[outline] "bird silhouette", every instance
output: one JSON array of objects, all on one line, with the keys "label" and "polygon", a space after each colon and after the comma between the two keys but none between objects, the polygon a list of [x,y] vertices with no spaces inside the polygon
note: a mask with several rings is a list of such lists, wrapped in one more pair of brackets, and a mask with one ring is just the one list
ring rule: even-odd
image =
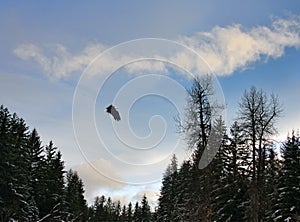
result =
[{"label": "bird silhouette", "polygon": [[115,120],[117,121],[121,120],[120,115],[119,113],[113,105],[109,105],[106,109],[106,112],[112,115]]}]

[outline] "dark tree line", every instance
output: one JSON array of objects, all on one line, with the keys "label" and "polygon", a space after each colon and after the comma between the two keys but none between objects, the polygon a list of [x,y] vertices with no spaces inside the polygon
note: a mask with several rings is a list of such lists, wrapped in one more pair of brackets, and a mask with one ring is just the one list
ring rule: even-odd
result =
[{"label": "dark tree line", "polygon": [[71,170],[67,172],[65,171],[61,153],[51,140],[48,145],[43,146],[36,130],[30,131],[24,120],[18,117],[16,113],[12,114],[2,105],[0,108],[0,221],[9,221],[13,220],[20,221],[70,221],[74,220],[79,221],[84,221],[87,217],[88,208],[83,195],[83,183],[76,173]]},{"label": "dark tree line", "polygon": [[93,204],[90,208],[90,212],[89,221],[94,222],[105,221],[118,222],[116,221],[123,222],[148,222],[153,221],[153,215],[150,209],[147,198],[144,194],[141,202],[137,202],[133,205],[130,201],[128,205],[121,206],[120,201],[113,202],[110,197],[106,198],[105,196],[97,197],[96,198]]},{"label": "dark tree line", "polygon": [[[207,99],[211,92],[208,79],[203,80],[195,79],[192,87],[189,91],[190,95],[187,108],[186,119],[178,126],[184,135],[188,145],[192,152],[192,157],[184,162],[179,168],[170,166],[176,166],[176,160],[174,156],[163,178],[161,192],[158,205],[155,214],[156,221],[252,221],[256,222],[263,221],[300,221],[300,136],[294,134],[281,145],[281,150],[277,149],[278,144],[269,138],[276,132],[275,123],[281,112],[281,108],[278,98],[273,95],[269,96],[264,92],[253,87],[243,94],[236,120],[227,132],[223,118],[213,118],[214,108]],[[221,138],[220,149],[207,168],[199,169],[199,161],[205,148],[209,149],[206,155],[213,153],[212,144],[206,148],[208,135]]]}]

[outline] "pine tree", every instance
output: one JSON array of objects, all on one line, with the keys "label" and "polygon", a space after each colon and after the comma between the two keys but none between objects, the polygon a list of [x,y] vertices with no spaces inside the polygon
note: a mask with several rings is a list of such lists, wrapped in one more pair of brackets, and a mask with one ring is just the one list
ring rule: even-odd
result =
[{"label": "pine tree", "polygon": [[175,181],[175,192],[176,196],[173,202],[175,206],[175,216],[174,221],[191,221],[190,210],[194,207],[193,204],[194,197],[192,191],[195,184],[192,183],[192,166],[190,161],[184,161],[178,172],[178,174]]},{"label": "pine tree", "polygon": [[107,217],[105,220],[106,221],[113,221],[114,217],[114,203],[112,201],[111,197],[108,197],[107,199],[106,206],[106,210],[105,208]]},{"label": "pine tree", "polygon": [[31,155],[32,149],[30,142],[31,136],[29,135],[28,128],[24,120],[18,117],[15,113],[12,116],[7,109],[2,106],[0,108],[0,161],[0,218],[1,221],[8,221],[12,219],[24,221],[36,221],[39,213],[35,198],[32,194],[34,193],[33,178],[34,171],[32,165],[34,162]]},{"label": "pine tree", "polygon": [[142,222],[150,222],[151,220],[151,213],[150,206],[149,206],[147,198],[145,194],[144,195],[141,202],[141,214]]},{"label": "pine tree", "polygon": [[14,218],[18,220],[25,220],[29,213],[29,203],[27,202],[29,194],[29,190],[27,178],[26,164],[25,153],[27,130],[28,129],[23,119],[19,119],[19,118],[15,112],[12,116],[11,123],[12,129],[11,127],[11,132],[14,139],[13,148],[14,155],[11,160],[14,180],[11,184],[13,190],[15,194],[15,209],[17,210],[16,215]]},{"label": "pine tree", "polygon": [[36,172],[38,168],[34,165],[39,161],[39,157],[34,158],[33,152],[39,145],[39,138],[35,138],[38,140],[36,147],[31,146],[32,141],[35,136],[37,137],[36,130],[29,134],[28,128],[24,120],[18,117],[15,113],[12,116],[7,109],[2,106],[0,108],[0,122],[1,126],[0,133],[0,172],[1,176],[0,183],[0,201],[4,206],[0,208],[0,219],[3,221],[7,221],[11,219],[26,221],[36,221],[38,218],[39,210],[36,201],[34,181],[38,180]]},{"label": "pine tree", "polygon": [[120,221],[123,222],[127,221],[127,212],[126,205],[123,205],[120,217]]},{"label": "pine tree", "polygon": [[266,221],[272,221],[272,216],[274,208],[275,210],[275,205],[277,204],[279,176],[280,168],[280,162],[275,151],[274,144],[270,144],[270,149],[268,149],[266,165],[265,181],[265,185],[264,194],[265,197],[263,205],[264,209],[264,217]]},{"label": "pine tree", "polygon": [[106,213],[107,214],[105,205],[106,199],[104,195],[100,196],[102,197],[96,197],[94,203],[91,208],[92,208],[91,222],[92,221],[105,221],[103,220],[107,217]]},{"label": "pine tree", "polygon": [[121,208],[121,204],[119,200],[115,203],[114,204],[114,205],[113,209],[114,207],[113,214],[113,221],[118,221],[120,220],[121,210],[122,210]]},{"label": "pine tree", "polygon": [[64,166],[61,154],[51,141],[44,149],[41,145],[40,139],[36,130],[29,132],[28,127],[23,119],[18,117],[17,114],[10,114],[7,108],[0,106],[0,221],[9,221],[13,220],[20,221],[61,221],[63,217],[64,189]]},{"label": "pine tree", "polygon": [[73,172],[72,170],[69,170],[66,177],[67,178],[67,182],[65,190],[65,201],[66,209],[65,209],[67,214],[66,219],[67,217],[67,221],[73,220],[82,221],[86,221],[87,217],[87,206],[86,201],[84,198],[84,193],[83,184],[82,180],[78,176],[77,172]]},{"label": "pine tree", "polygon": [[175,201],[176,197],[175,188],[175,182],[177,175],[177,160],[175,155],[173,155],[171,160],[171,164],[169,164],[164,174],[163,178],[161,191],[159,199],[159,203],[158,207],[157,214],[158,221],[174,221],[175,217],[176,209],[174,204],[169,204],[174,201]]},{"label": "pine tree", "polygon": [[48,143],[50,144],[45,147],[45,155],[46,153],[43,169],[45,173],[43,179],[43,185],[44,193],[42,201],[41,210],[40,208],[41,217],[49,219],[61,220],[63,212],[62,211],[63,205],[64,199],[63,201],[64,193],[64,164],[61,158],[62,158],[60,151],[57,151],[57,147],[54,146],[52,140]]},{"label": "pine tree", "polygon": [[13,148],[12,145],[13,138],[10,132],[11,124],[11,115],[8,110],[1,105],[0,108],[0,221],[9,221],[9,219],[13,217],[14,213],[14,209],[11,207],[14,202],[14,193],[12,189],[12,179],[13,175],[11,159],[12,159],[14,154],[12,151]]},{"label": "pine tree", "polygon": [[231,206],[228,214],[230,215],[231,220],[236,221],[246,221],[246,211],[250,202],[248,189],[249,185],[249,173],[250,153],[247,145],[245,141],[245,137],[240,125],[236,122],[234,122],[230,129],[230,138],[229,136],[230,143],[227,147],[230,151],[231,155],[228,155],[229,161],[228,170],[229,174],[227,183],[229,184],[228,189],[226,189],[230,191],[231,199]]},{"label": "pine tree", "polygon": [[[243,141],[243,136],[236,121],[230,129],[231,134],[230,138],[225,134],[222,145],[220,148],[218,153],[213,161],[214,170],[213,173],[213,191],[212,196],[214,208],[213,216],[216,220],[225,221],[245,221],[245,202],[248,202],[247,195],[247,184],[243,175],[243,166],[244,162],[243,157],[244,148]],[[220,130],[218,131],[225,133],[225,127],[221,119],[215,123]]]},{"label": "pine tree", "polygon": [[133,222],[142,222],[141,211],[140,207],[138,202],[136,202],[133,215]]},{"label": "pine tree", "polygon": [[41,188],[42,183],[41,183],[43,176],[44,173],[42,168],[44,159],[43,154],[43,148],[41,144],[40,138],[35,128],[30,134],[27,141],[27,151],[26,155],[27,161],[27,176],[28,184],[30,188],[29,193],[29,199],[31,215],[32,220],[35,221],[38,219],[39,215],[39,208],[41,207],[40,198],[42,198],[44,192]]},{"label": "pine tree", "polygon": [[273,217],[274,221],[300,221],[300,176],[300,139],[293,135],[284,145],[282,149],[283,163],[280,173],[278,182],[278,201],[276,205],[274,210]]},{"label": "pine tree", "polygon": [[[212,220],[226,221],[232,217],[230,210],[232,209],[231,202],[233,201],[231,195],[233,194],[229,188],[232,188],[229,182],[229,177],[232,172],[230,171],[233,170],[229,167],[231,164],[231,158],[232,154],[227,140],[226,129],[225,124],[221,117],[214,122],[211,133],[211,136],[219,138],[223,138],[222,142],[217,154],[213,160],[211,164],[212,168],[212,191],[211,195],[213,212]],[[218,146],[220,145],[217,143],[211,145]]]},{"label": "pine tree", "polygon": [[126,217],[128,222],[129,222],[133,221],[133,217],[132,204],[133,203],[129,202],[126,213]]}]

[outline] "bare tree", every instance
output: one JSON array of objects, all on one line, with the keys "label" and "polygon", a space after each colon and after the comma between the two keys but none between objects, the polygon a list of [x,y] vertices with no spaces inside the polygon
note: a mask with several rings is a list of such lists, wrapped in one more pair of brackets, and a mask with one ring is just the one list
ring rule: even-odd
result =
[{"label": "bare tree", "polygon": [[185,117],[182,122],[178,121],[180,132],[183,136],[188,145],[188,149],[193,150],[197,149],[200,147],[204,147],[207,143],[207,139],[210,132],[211,126],[211,117],[212,112],[208,97],[212,95],[211,83],[211,79],[209,76],[204,79],[196,78],[193,80],[193,84],[191,88],[186,91],[188,91],[187,104],[185,112]]},{"label": "bare tree", "polygon": [[266,145],[270,137],[276,133],[275,123],[282,112],[282,109],[277,96],[273,95],[269,96],[261,90],[257,90],[254,86],[250,90],[245,92],[239,105],[239,115],[238,119],[251,149],[252,155],[250,168],[251,174],[250,213],[250,220],[255,222],[257,221],[261,221],[262,217],[261,209],[260,205],[262,200],[259,189],[263,186],[264,173],[265,169],[265,161]]},{"label": "bare tree", "polygon": [[[193,152],[193,161],[194,172],[193,176],[196,184],[198,185],[193,192],[195,193],[195,209],[191,209],[192,215],[192,220],[211,221],[212,217],[211,196],[211,167],[209,163],[215,153],[210,151],[217,149],[211,148],[208,152],[209,146],[207,145],[211,142],[210,136],[212,128],[212,123],[215,113],[219,118],[219,114],[216,114],[218,109],[223,108],[217,102],[212,99],[214,94],[212,86],[212,78],[208,75],[202,78],[195,78],[192,87],[187,90],[189,95],[187,101],[187,105],[185,113],[185,117],[182,122],[178,121],[179,129],[188,145],[188,149]],[[200,167],[200,162],[203,161],[202,167]]]}]

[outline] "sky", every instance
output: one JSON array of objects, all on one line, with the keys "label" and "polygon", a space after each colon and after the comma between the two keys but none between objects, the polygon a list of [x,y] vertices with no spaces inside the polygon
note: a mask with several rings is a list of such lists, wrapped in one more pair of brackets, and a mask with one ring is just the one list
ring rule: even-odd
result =
[{"label": "sky", "polygon": [[[90,204],[97,195],[108,195],[126,202],[139,200],[145,193],[153,206],[159,194],[160,181],[172,154],[176,154],[179,162],[190,157],[185,144],[178,132],[174,118],[184,119],[184,111],[186,104],[186,88],[190,87],[192,78],[197,76],[202,78],[206,74],[212,76],[216,95],[211,100],[217,100],[226,107],[222,114],[229,128],[237,115],[238,104],[244,92],[252,86],[263,89],[267,94],[273,93],[279,96],[284,111],[277,124],[279,133],[273,138],[281,142],[290,131],[300,129],[300,105],[298,96],[300,92],[300,3],[296,1],[206,1],[81,1],[0,1],[0,102],[25,120],[31,129],[36,128],[45,146],[51,139],[62,152],[66,168],[77,170],[85,185],[85,196]],[[121,122],[115,122],[103,109],[113,103],[121,114]]]}]

